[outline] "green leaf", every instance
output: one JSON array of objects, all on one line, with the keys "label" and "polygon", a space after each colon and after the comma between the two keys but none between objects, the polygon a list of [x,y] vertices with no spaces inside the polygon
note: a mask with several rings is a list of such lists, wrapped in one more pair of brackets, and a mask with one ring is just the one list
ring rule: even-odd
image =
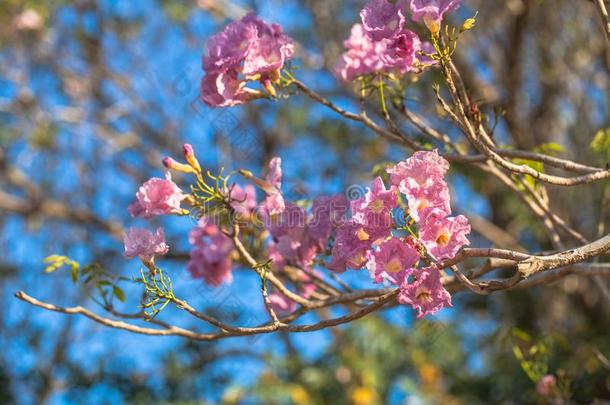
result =
[{"label": "green leaf", "polygon": [[51,255],[42,260],[49,265],[44,269],[45,273],[50,273],[55,271],[61,268],[66,266],[70,267],[72,280],[75,282],[78,280],[78,272],[80,264],[66,256],[58,255]]},{"label": "green leaf", "polygon": [[602,156],[606,161],[610,160],[610,128],[603,130],[599,130],[594,137],[590,145],[591,150],[596,153]]},{"label": "green leaf", "polygon": [[119,287],[115,285],[114,287],[113,285],[113,292],[114,296],[122,302],[125,302],[126,298],[124,293],[122,289]]}]

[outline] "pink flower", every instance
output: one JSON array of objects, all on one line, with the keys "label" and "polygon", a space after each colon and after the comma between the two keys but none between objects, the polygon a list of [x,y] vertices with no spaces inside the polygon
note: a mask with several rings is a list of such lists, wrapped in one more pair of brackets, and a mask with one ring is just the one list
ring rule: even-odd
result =
[{"label": "pink flower", "polygon": [[223,31],[212,36],[208,42],[208,54],[203,57],[203,69],[207,72],[201,83],[201,92],[203,101],[213,107],[223,107],[236,105],[265,96],[262,92],[245,87],[246,80],[259,80],[268,88],[272,88],[270,80],[277,80],[279,71],[294,54],[294,44],[291,38],[283,34],[281,27],[276,24],[268,24],[257,17],[252,12],[244,17],[227,25]]},{"label": "pink flower", "polygon": [[336,236],[331,255],[331,260],[327,267],[333,271],[338,272],[345,272],[347,268],[358,269],[362,268],[367,261],[371,249],[372,241],[370,235],[364,231],[363,226],[353,221],[348,221],[337,228]]},{"label": "pink flower", "polygon": [[440,32],[440,27],[444,14],[456,10],[460,4],[460,0],[410,0],[410,7],[415,21],[422,19],[431,32],[436,33]]},{"label": "pink flower", "polygon": [[265,179],[266,181],[265,185],[263,189],[267,194],[267,196],[262,206],[262,210],[271,216],[281,214],[285,208],[285,203],[280,190],[282,178],[281,158],[275,157],[269,162],[269,169]]},{"label": "pink flower", "polygon": [[430,314],[434,314],[444,307],[451,307],[451,296],[445,289],[441,283],[439,270],[434,265],[426,268],[419,270],[414,273],[415,280],[411,282],[406,278],[400,287],[400,292],[397,300],[402,304],[406,304],[410,305],[417,311],[416,315],[418,319]]},{"label": "pink flower", "polygon": [[262,92],[245,87],[245,82],[238,79],[236,70],[227,70],[229,71],[212,72],[205,75],[201,83],[201,95],[204,102],[211,107],[225,107],[238,105],[262,96]]},{"label": "pink flower", "polygon": [[293,204],[288,204],[283,212],[279,215],[265,218],[267,227],[272,235],[273,240],[269,247],[269,253],[278,269],[282,269],[287,264],[292,264],[304,269],[310,269],[313,264],[315,257],[326,249],[326,245],[333,229],[341,223],[347,207],[347,200],[342,196],[338,195],[331,197],[319,197],[315,199],[312,209],[312,215],[308,216],[305,210]]},{"label": "pink flower", "polygon": [[404,1],[400,0],[395,3],[392,3],[386,0],[369,0],[360,14],[363,26],[365,31],[373,40],[378,41],[384,39],[390,39],[396,36],[403,28],[406,20],[403,9],[404,5]]},{"label": "pink flower", "polygon": [[334,196],[319,196],[313,201],[312,208],[312,215],[308,223],[308,235],[317,242],[321,249],[324,249],[333,229],[337,227],[344,221],[344,217],[349,205],[346,197],[339,194]]},{"label": "pink flower", "polygon": [[405,189],[408,198],[409,214],[416,222],[424,222],[428,214],[434,210],[439,216],[446,216],[451,214],[450,199],[449,190],[444,180],[439,180],[428,188],[421,188]]},{"label": "pink flower", "polygon": [[256,27],[252,24],[244,22],[245,16],[243,19],[234,21],[228,24],[223,31],[214,35],[208,40],[207,49],[207,54],[203,58],[203,68],[207,73],[238,69],[243,61],[246,57],[252,45],[256,41],[257,31]]},{"label": "pink flower", "polygon": [[439,61],[427,55],[435,55],[436,51],[431,43],[427,41],[421,43],[421,48],[417,55],[417,58],[422,68],[434,65]]},{"label": "pink flower", "polygon": [[241,20],[243,23],[255,28],[256,35],[252,38],[244,61],[242,73],[247,77],[259,74],[264,74],[278,71],[283,67],[285,62],[293,56],[294,52],[294,44],[291,38],[283,34],[282,28],[277,24],[268,24],[260,19],[253,13],[249,13]]},{"label": "pink flower", "polygon": [[[278,314],[287,314],[295,311],[297,306],[295,302],[283,294],[279,292],[276,292],[269,294],[269,300],[270,300],[272,309]],[[309,282],[305,282],[301,287],[301,291],[298,292],[300,296],[307,299],[311,297],[316,288],[315,284]]]},{"label": "pink flower", "polygon": [[536,386],[536,390],[540,395],[545,396],[549,396],[553,394],[555,390],[557,382],[554,375],[547,374],[540,379]]},{"label": "pink flower", "polygon": [[152,178],[147,181],[141,186],[136,194],[137,201],[133,203],[129,206],[129,211],[132,217],[141,216],[148,218],[159,215],[172,214],[183,212],[180,206],[181,201],[187,197],[182,191],[171,179],[171,175],[167,171],[165,179],[157,178]]},{"label": "pink flower", "polygon": [[466,217],[462,215],[455,217],[444,217],[445,213],[441,211],[430,212],[420,229],[420,238],[431,255],[438,260],[452,259],[464,245],[469,245],[470,243],[466,235],[470,234],[471,228]]},{"label": "pink flower", "polygon": [[210,219],[206,217],[202,217],[199,221],[198,226],[191,231],[189,235],[189,242],[195,246],[190,253],[191,258],[187,265],[187,269],[193,278],[202,278],[208,285],[217,286],[223,283],[232,281],[232,260],[231,255],[233,251],[233,245],[231,239],[224,234],[217,225],[213,224]]},{"label": "pink flower", "polygon": [[420,258],[418,253],[415,249],[405,242],[397,238],[393,237],[377,245],[378,249],[371,254],[367,266],[373,280],[377,283],[381,282],[384,278],[396,284],[400,284],[413,273],[413,268]]},{"label": "pink flower", "polygon": [[390,187],[390,189],[386,189],[381,178],[377,177],[373,182],[364,197],[351,202],[352,217],[355,222],[363,225],[363,231],[370,235],[372,241],[382,237],[388,236],[391,229],[394,223],[391,213],[393,209],[397,207],[397,191],[395,187]]},{"label": "pink flower", "polygon": [[305,210],[295,204],[288,203],[280,214],[274,216],[270,216],[263,210],[263,220],[272,237],[276,240],[285,235],[295,228],[304,229],[307,223],[307,214]]},{"label": "pink flower", "polygon": [[271,304],[272,309],[278,314],[287,314],[296,311],[296,303],[287,297],[283,294],[279,292],[275,292],[270,294],[269,295],[269,300]]},{"label": "pink flower", "polygon": [[351,27],[351,35],[343,44],[348,50],[342,54],[335,67],[335,73],[345,81],[350,82],[360,76],[366,75],[383,70],[385,65],[381,59],[381,56],[386,50],[387,41],[372,41],[369,37],[365,35],[362,25],[356,24]]},{"label": "pink flower", "polygon": [[404,30],[398,34],[387,44],[386,51],[381,55],[381,59],[387,69],[397,68],[403,74],[410,71],[418,71],[416,64],[420,55],[418,53],[421,49],[421,43],[419,37],[413,32],[409,30]]},{"label": "pink flower", "polygon": [[387,170],[391,177],[391,184],[397,186],[402,193],[407,195],[411,192],[416,192],[422,189],[430,187],[442,180],[449,168],[449,163],[435,151],[420,151],[416,152],[408,159]]},{"label": "pink flower", "polygon": [[148,230],[139,228],[130,228],[124,234],[124,245],[125,249],[124,256],[130,259],[138,255],[143,262],[150,262],[158,255],[163,255],[167,253],[169,248],[165,241],[164,232],[162,228],[158,228],[154,234]]},{"label": "pink flower", "polygon": [[232,187],[230,192],[231,206],[235,211],[238,214],[245,217],[249,216],[255,209],[257,205],[256,194],[256,190],[253,185],[249,184],[242,188],[238,184],[234,184]]}]

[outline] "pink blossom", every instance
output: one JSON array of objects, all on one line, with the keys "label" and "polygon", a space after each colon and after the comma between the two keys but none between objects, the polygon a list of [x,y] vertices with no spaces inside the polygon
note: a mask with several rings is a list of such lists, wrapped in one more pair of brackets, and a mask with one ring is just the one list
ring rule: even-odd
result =
[{"label": "pink blossom", "polygon": [[[297,304],[285,295],[279,292],[275,292],[268,295],[271,305],[272,309],[279,314],[286,314],[296,311]],[[298,293],[300,296],[306,299],[310,298],[316,287],[314,284],[306,280],[306,282],[302,284],[299,292]]]},{"label": "pink blossom", "polygon": [[556,387],[557,381],[554,375],[547,374],[540,379],[536,386],[536,390],[540,395],[544,396],[548,396],[552,395]]},{"label": "pink blossom", "polygon": [[439,32],[444,13],[456,10],[460,4],[460,0],[410,0],[410,6],[414,20],[418,21],[422,18],[431,32],[435,33]]},{"label": "pink blossom", "polygon": [[439,62],[431,56],[436,54],[436,51],[431,43],[427,41],[421,42],[421,48],[417,55],[417,58],[421,67],[423,68],[437,64]]},{"label": "pink blossom", "polygon": [[132,217],[141,216],[148,218],[159,215],[172,214],[183,212],[180,206],[181,201],[187,197],[182,191],[171,179],[171,175],[167,171],[165,179],[157,178],[152,178],[147,181],[141,186],[136,194],[137,201],[133,203],[129,206],[129,211]]},{"label": "pink blossom", "polygon": [[220,32],[209,38],[207,45],[207,54],[203,58],[203,67],[206,72],[214,72],[225,71],[239,68],[242,62],[246,57],[252,45],[255,41],[257,33],[256,27],[252,24],[244,22],[242,19],[230,23]]},{"label": "pink blossom", "polygon": [[339,194],[332,196],[319,196],[313,201],[312,208],[312,215],[308,223],[308,235],[317,242],[320,248],[324,248],[331,234],[333,229],[340,225],[344,221],[344,217],[349,205],[346,197]]},{"label": "pink blossom", "polygon": [[372,241],[388,235],[394,223],[391,213],[393,209],[397,207],[397,191],[395,187],[386,188],[381,177],[377,177],[363,198],[352,201],[351,206],[353,220],[358,223],[363,225],[363,230],[370,235]]},{"label": "pink blossom", "polygon": [[441,211],[430,212],[423,224],[420,224],[420,238],[431,255],[438,260],[453,259],[462,246],[471,244],[466,236],[470,233],[471,228],[466,217],[462,215],[455,217],[444,217],[445,213]]},{"label": "pink blossom", "polygon": [[275,157],[270,160],[269,169],[265,179],[266,181],[266,186],[262,189],[266,192],[267,196],[262,206],[262,209],[271,216],[281,214],[285,208],[285,202],[280,190],[282,178],[281,158]]},{"label": "pink blossom", "polygon": [[169,248],[165,241],[164,232],[162,228],[158,228],[154,234],[148,230],[139,228],[130,228],[124,234],[124,245],[125,249],[124,256],[128,258],[139,256],[142,261],[149,262],[153,260],[156,255],[163,255],[167,253]]},{"label": "pink blossom", "polygon": [[418,270],[414,272],[414,280],[411,282],[406,278],[401,285],[398,300],[401,304],[406,304],[410,305],[416,310],[418,319],[430,314],[434,314],[444,307],[451,307],[451,296],[445,289],[441,283],[439,270],[434,265],[426,268]]},{"label": "pink blossom", "polygon": [[203,101],[213,107],[221,107],[234,106],[264,96],[262,92],[245,87],[247,80],[259,80],[268,88],[272,88],[270,80],[277,80],[279,71],[294,54],[294,44],[291,38],[283,34],[281,27],[276,24],[269,24],[259,19],[254,13],[249,13],[244,17],[227,25],[223,31],[212,36],[208,42],[208,53],[203,58],[203,69],[207,72],[201,83],[201,92]]},{"label": "pink blossom", "polygon": [[428,188],[442,180],[449,168],[449,163],[435,151],[420,151],[416,152],[408,159],[387,170],[391,177],[391,184],[397,186],[401,192],[408,195],[411,192],[419,191],[419,189]]},{"label": "pink blossom", "polygon": [[361,24],[354,24],[351,29],[351,36],[343,43],[347,50],[342,54],[335,67],[335,73],[345,81],[350,82],[360,76],[366,75],[383,70],[385,65],[381,59],[381,55],[386,51],[387,41],[372,41],[365,33]]},{"label": "pink blossom", "polygon": [[409,30],[403,30],[394,37],[386,46],[386,50],[380,57],[384,64],[386,69],[396,68],[403,74],[410,71],[417,71],[417,63],[419,60],[419,52],[421,49],[421,43],[417,34]]},{"label": "pink blossom", "polygon": [[406,20],[403,9],[405,5],[403,0],[393,3],[386,0],[369,0],[360,14],[363,26],[365,31],[373,40],[378,41],[384,39],[390,39],[396,36],[403,28]]},{"label": "pink blossom", "polygon": [[292,203],[288,203],[280,214],[273,216],[268,215],[264,210],[262,218],[272,237],[276,240],[280,237],[287,234],[293,229],[297,228],[304,230],[307,223],[307,214],[304,209]]},{"label": "pink blossom", "polygon": [[297,306],[295,302],[290,299],[283,294],[279,292],[275,292],[270,294],[269,295],[269,300],[271,304],[271,308],[278,314],[287,314],[295,311]]},{"label": "pink blossom", "polygon": [[223,283],[232,281],[232,260],[231,255],[233,251],[233,245],[231,239],[224,234],[216,224],[212,223],[210,219],[206,217],[202,217],[199,222],[197,227],[192,230],[189,235],[189,242],[195,246],[190,253],[191,258],[186,267],[193,278],[202,278],[208,285],[217,286]]},{"label": "pink blossom", "polygon": [[234,184],[231,189],[230,194],[231,206],[235,211],[238,214],[245,217],[249,216],[255,209],[257,205],[256,194],[256,190],[253,185],[249,184],[242,188],[242,187],[237,184]]},{"label": "pink blossom", "polygon": [[362,268],[367,261],[371,249],[372,241],[370,235],[364,231],[363,226],[353,221],[347,221],[337,228],[335,242],[332,249],[331,260],[327,267],[333,271],[338,272],[345,272],[347,268],[358,269]]},{"label": "pink blossom", "polygon": [[234,70],[227,70],[229,71],[212,72],[205,75],[201,83],[201,95],[204,102],[211,107],[225,107],[238,105],[262,96],[261,92],[245,87],[245,82],[238,79],[238,73]]},{"label": "pink blossom", "polygon": [[449,190],[444,180],[437,180],[437,182],[426,188],[415,188],[405,190],[408,200],[409,214],[417,223],[425,220],[428,214],[434,210],[439,216],[448,216],[451,212]]},{"label": "pink blossom", "polygon": [[372,278],[377,283],[381,282],[384,278],[396,284],[400,284],[413,273],[413,268],[419,259],[419,254],[415,249],[405,242],[397,238],[393,237],[378,244],[378,249],[371,254],[367,265]]},{"label": "pink blossom", "polygon": [[279,71],[284,65],[285,61],[291,58],[294,53],[294,44],[292,39],[284,34],[281,27],[277,24],[268,24],[260,19],[253,13],[249,13],[242,19],[243,23],[255,28],[256,35],[252,38],[244,61],[242,73],[247,77],[259,74],[264,74]]},{"label": "pink blossom", "polygon": [[319,197],[315,199],[312,209],[312,215],[308,216],[304,209],[294,204],[288,204],[283,212],[279,215],[266,218],[266,224],[273,238],[269,248],[270,255],[278,269],[282,269],[287,264],[293,264],[305,269],[311,268],[315,257],[326,249],[327,241],[333,229],[341,223],[347,207],[347,200],[342,196],[338,195],[331,197]]}]

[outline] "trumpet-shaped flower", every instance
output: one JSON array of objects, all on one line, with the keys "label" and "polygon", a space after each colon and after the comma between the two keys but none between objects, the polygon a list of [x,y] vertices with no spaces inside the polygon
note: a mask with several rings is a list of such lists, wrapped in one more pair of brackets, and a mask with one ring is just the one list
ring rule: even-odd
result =
[{"label": "trumpet-shaped flower", "polygon": [[369,234],[365,232],[362,225],[352,221],[348,221],[337,228],[335,242],[332,249],[331,260],[327,267],[336,272],[343,272],[350,268],[355,269],[359,269],[363,267],[367,261],[372,245],[372,241]]},{"label": "trumpet-shaped flower", "polygon": [[231,189],[230,194],[230,204],[237,214],[246,217],[250,215],[255,209],[257,205],[256,194],[256,190],[254,186],[250,184],[243,187],[243,188],[237,184],[234,184]]},{"label": "trumpet-shaped flower", "polygon": [[418,54],[421,49],[421,42],[417,34],[409,30],[403,30],[394,37],[386,46],[386,50],[380,57],[384,64],[386,69],[397,69],[403,74],[410,71],[418,71],[418,64],[420,55]]},{"label": "trumpet-shaped flower", "polygon": [[370,256],[367,267],[374,281],[378,283],[385,279],[399,285],[408,277],[413,273],[413,268],[419,259],[419,254],[413,247],[398,238],[393,237],[379,244],[377,248]]},{"label": "trumpet-shaped flower", "polygon": [[432,211],[426,218],[426,219],[420,227],[420,238],[431,255],[438,260],[452,259],[463,246],[471,244],[466,236],[470,233],[471,228],[466,217],[462,215],[455,217],[445,217],[445,213],[441,211]]},{"label": "trumpet-shaped flower", "polygon": [[418,319],[430,314],[434,314],[444,307],[451,307],[451,297],[441,283],[439,270],[434,265],[426,268],[415,271],[413,276],[414,280],[405,279],[400,288],[400,292],[398,296],[398,301],[402,304],[407,304],[413,307],[416,311],[416,315]]},{"label": "trumpet-shaped flower", "polygon": [[391,177],[391,184],[397,186],[402,193],[407,195],[411,192],[415,192],[421,189],[428,188],[442,180],[449,168],[449,163],[435,151],[419,151],[414,153],[411,157],[404,161],[387,170]]},{"label": "trumpet-shaped flower", "polygon": [[341,56],[337,62],[335,69],[336,74],[342,79],[347,82],[351,82],[357,77],[384,70],[385,65],[380,56],[386,51],[387,41],[374,41],[366,35],[361,24],[354,24],[351,29],[350,37],[343,43],[347,50]]},{"label": "trumpet-shaped flower", "polygon": [[352,219],[357,223],[362,225],[363,231],[370,235],[372,242],[380,237],[384,237],[388,235],[394,223],[392,216],[392,210],[397,207],[397,191],[395,187],[386,188],[381,177],[377,177],[373,182],[364,197],[351,202]]},{"label": "trumpet-shaped flower", "polygon": [[387,0],[369,0],[360,13],[363,27],[366,33],[375,41],[394,38],[404,27],[406,20],[404,13],[405,2],[402,0],[393,3]]},{"label": "trumpet-shaped flower", "polygon": [[165,241],[164,232],[162,228],[158,228],[154,234],[148,230],[139,228],[129,228],[124,234],[124,247],[125,249],[124,256],[128,258],[139,256],[143,262],[149,262],[153,260],[155,256],[167,254],[169,248]]},{"label": "trumpet-shaped flower", "polygon": [[459,7],[461,0],[410,0],[410,7],[414,21],[418,21],[422,19],[430,31],[434,33],[439,33],[440,27],[444,14],[455,10]]},{"label": "trumpet-shaped flower", "polygon": [[181,201],[187,197],[177,185],[172,181],[170,173],[167,171],[165,179],[157,178],[151,178],[140,187],[136,195],[137,201],[133,203],[129,206],[129,211],[132,217],[141,216],[148,218],[159,215],[171,214],[183,212],[180,206]]},{"label": "trumpet-shaped flower", "polygon": [[233,251],[233,244],[229,237],[222,233],[221,229],[216,225],[207,217],[202,217],[199,221],[198,226],[191,231],[189,235],[189,241],[194,247],[190,253],[190,261],[188,262],[187,269],[193,278],[202,278],[208,285],[217,286],[223,283],[232,281],[232,260],[231,255]]}]

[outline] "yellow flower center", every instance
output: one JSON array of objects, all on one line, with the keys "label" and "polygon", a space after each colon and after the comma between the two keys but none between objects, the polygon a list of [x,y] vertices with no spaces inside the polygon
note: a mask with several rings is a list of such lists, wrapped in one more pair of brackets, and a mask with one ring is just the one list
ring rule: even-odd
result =
[{"label": "yellow flower center", "polygon": [[374,201],[369,204],[368,208],[375,213],[379,213],[384,209],[384,205],[383,201],[378,199]]},{"label": "yellow flower center", "polygon": [[402,267],[398,259],[395,258],[385,264],[384,267],[385,271],[389,273],[396,273],[402,270]]},{"label": "yellow flower center", "polygon": [[449,242],[451,238],[451,233],[446,230],[443,230],[438,236],[436,240],[436,243],[441,246],[446,246]]},{"label": "yellow flower center", "polygon": [[432,296],[430,290],[424,287],[419,287],[416,292],[416,299],[419,301],[428,302],[432,301]]},{"label": "yellow flower center", "polygon": [[357,238],[361,241],[364,241],[369,240],[370,236],[363,228],[360,228],[356,233]]}]

